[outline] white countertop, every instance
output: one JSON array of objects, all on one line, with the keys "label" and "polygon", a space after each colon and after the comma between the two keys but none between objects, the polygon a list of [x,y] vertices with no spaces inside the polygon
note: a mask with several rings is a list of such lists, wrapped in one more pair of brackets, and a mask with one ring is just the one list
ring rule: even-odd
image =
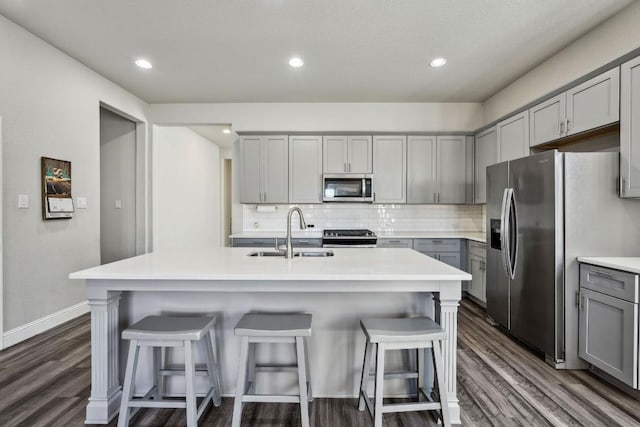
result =
[{"label": "white countertop", "polygon": [[640,274],[640,257],[577,257],[579,262],[610,268],[633,273]]},{"label": "white countertop", "polygon": [[[486,242],[486,234],[482,232],[463,232],[453,231],[449,232],[431,231],[379,231],[373,230],[379,239],[397,239],[404,238],[408,239],[421,238],[429,238],[442,239],[446,238],[459,239],[466,239],[481,242]],[[232,238],[286,238],[286,231],[245,231],[243,232],[235,233],[230,236]],[[317,230],[293,231],[292,238],[322,238],[322,229]]]},{"label": "white countertop", "polygon": [[273,281],[455,281],[471,280],[471,275],[434,259],[409,249],[365,248],[332,249],[336,255],[332,257],[314,257],[296,258],[287,260],[280,257],[248,257],[247,253],[264,249],[242,248],[206,248],[186,251],[159,251],[80,271],[70,274],[70,279],[143,280]]}]

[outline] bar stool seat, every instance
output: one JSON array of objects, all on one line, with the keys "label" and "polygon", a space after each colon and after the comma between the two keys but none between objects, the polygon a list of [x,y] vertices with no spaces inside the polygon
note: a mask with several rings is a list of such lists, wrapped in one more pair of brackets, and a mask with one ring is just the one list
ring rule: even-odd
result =
[{"label": "bar stool seat", "polygon": [[[444,367],[441,344],[447,337],[446,331],[429,317],[417,317],[415,318],[383,319],[384,318],[361,320],[361,327],[366,337],[366,345],[360,389],[359,404],[358,410],[362,411],[367,408],[373,417],[375,427],[382,427],[382,413],[429,410],[438,410],[444,426],[451,426],[450,421],[447,398]],[[383,389],[385,379],[417,379],[418,387],[417,402],[391,404],[383,405]],[[418,354],[417,361],[418,366],[416,371],[387,374],[384,369],[385,357],[385,350],[417,350]],[[424,356],[423,351],[430,348],[432,353],[438,390],[437,401],[432,401],[424,387],[424,371],[423,366]],[[376,357],[374,377],[375,384],[375,396],[373,404],[367,393],[367,388],[371,375],[370,371],[374,353]]]},{"label": "bar stool seat", "polygon": [[[244,402],[279,402],[300,403],[301,421],[303,427],[309,427],[308,402],[312,400],[312,395],[307,358],[307,347],[305,343],[305,338],[311,336],[311,328],[312,318],[311,314],[301,314],[247,313],[238,322],[235,329],[235,335],[242,337],[232,423],[232,427],[240,427],[243,406]],[[257,394],[253,392],[256,372],[297,372],[299,395],[285,395]],[[295,344],[297,363],[292,365],[276,364],[257,364],[255,356],[256,346],[260,343],[288,343]]]},{"label": "bar stool seat", "polygon": [[[219,367],[217,361],[214,331],[216,321],[215,317],[197,316],[148,316],[123,331],[122,338],[130,341],[118,423],[118,427],[127,427],[131,417],[141,408],[186,408],[187,426],[194,427],[210,401],[217,407],[221,404]],[[140,347],[151,347],[153,351],[154,385],[142,398],[133,398],[133,391]],[[184,401],[163,399],[163,376],[185,375],[186,388]],[[185,356],[184,370],[172,369],[165,369],[162,359],[162,352],[169,347],[183,347]],[[197,406],[194,380],[197,375],[208,376],[209,389],[200,406]],[[193,342],[201,342],[205,357],[206,369],[196,369]]]}]

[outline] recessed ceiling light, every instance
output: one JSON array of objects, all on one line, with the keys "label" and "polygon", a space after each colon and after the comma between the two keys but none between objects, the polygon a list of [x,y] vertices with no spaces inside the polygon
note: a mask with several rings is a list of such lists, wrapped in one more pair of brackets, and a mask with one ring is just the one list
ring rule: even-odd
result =
[{"label": "recessed ceiling light", "polygon": [[430,66],[435,68],[444,66],[445,65],[447,61],[446,59],[442,57],[437,57],[439,58],[435,58],[430,62]]},{"label": "recessed ceiling light", "polygon": [[228,128],[226,128],[221,131],[225,134],[230,134],[231,132],[232,131]]},{"label": "recessed ceiling light", "polygon": [[296,68],[302,67],[304,64],[304,63],[302,59],[298,57],[294,57],[289,60],[289,65]]},{"label": "recessed ceiling light", "polygon": [[145,69],[151,69],[152,67],[152,65],[148,60],[140,58],[135,61],[135,64],[139,67]]}]

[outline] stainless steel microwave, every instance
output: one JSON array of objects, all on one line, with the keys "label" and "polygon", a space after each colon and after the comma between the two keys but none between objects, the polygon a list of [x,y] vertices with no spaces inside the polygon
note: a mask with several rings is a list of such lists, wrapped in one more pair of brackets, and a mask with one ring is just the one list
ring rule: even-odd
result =
[{"label": "stainless steel microwave", "polygon": [[372,179],[372,174],[325,174],[323,177],[323,202],[373,202]]}]

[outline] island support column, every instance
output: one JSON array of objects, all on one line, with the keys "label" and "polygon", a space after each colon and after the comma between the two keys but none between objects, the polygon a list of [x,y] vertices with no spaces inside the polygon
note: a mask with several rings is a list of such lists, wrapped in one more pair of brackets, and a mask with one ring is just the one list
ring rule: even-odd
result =
[{"label": "island support column", "polygon": [[442,292],[434,293],[435,311],[436,322],[444,328],[447,333],[447,339],[442,342],[445,376],[448,395],[447,397],[452,424],[461,424],[459,401],[457,397],[457,389],[456,385],[457,377],[457,318],[459,303],[461,296],[461,283],[457,282],[457,287],[451,282],[445,282],[441,288]]},{"label": "island support column", "polygon": [[88,282],[88,301],[91,311],[91,362],[92,366],[91,387],[91,393],[86,410],[86,424],[108,424],[118,413],[122,391],[119,381],[119,350],[118,309],[120,297],[120,292],[94,290]]}]

